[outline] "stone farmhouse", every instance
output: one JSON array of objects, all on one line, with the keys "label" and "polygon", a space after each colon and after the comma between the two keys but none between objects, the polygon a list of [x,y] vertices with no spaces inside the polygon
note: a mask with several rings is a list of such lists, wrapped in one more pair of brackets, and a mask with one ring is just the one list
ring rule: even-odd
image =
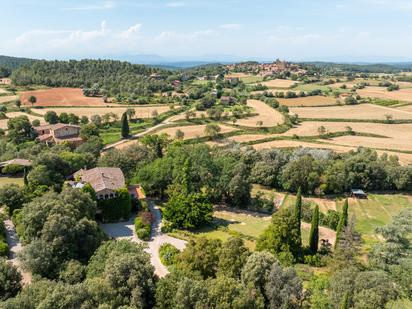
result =
[{"label": "stone farmhouse", "polygon": [[71,144],[77,147],[84,142],[80,136],[80,126],[75,125],[58,123],[59,124],[45,125],[34,127],[34,129],[38,136],[38,141],[42,142],[54,144],[60,144],[66,142]]},{"label": "stone farmhouse", "polygon": [[[126,185],[124,175],[120,168],[106,167],[97,167],[89,170],[83,169],[76,172],[73,176],[75,180],[68,183],[75,188],[82,188],[87,182],[95,190],[97,199],[99,200],[104,199],[112,199],[116,197],[116,193],[118,189],[126,188]],[[137,199],[144,199],[145,195],[143,189],[138,185],[131,185],[127,187],[128,191],[132,198]]]}]

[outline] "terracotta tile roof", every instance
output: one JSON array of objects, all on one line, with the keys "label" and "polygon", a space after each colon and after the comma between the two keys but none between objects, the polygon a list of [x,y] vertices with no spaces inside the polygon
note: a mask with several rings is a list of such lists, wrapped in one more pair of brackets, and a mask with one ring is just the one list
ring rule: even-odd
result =
[{"label": "terracotta tile roof", "polygon": [[102,167],[99,167],[88,170],[80,170],[74,174],[74,178],[80,177],[82,181],[90,184],[96,192],[101,191],[105,189],[116,190],[125,187],[125,181],[123,173],[119,168]]},{"label": "terracotta tile roof", "polygon": [[146,196],[143,189],[140,185],[130,185],[128,188],[129,194],[136,197],[138,199],[145,199],[146,197]]}]

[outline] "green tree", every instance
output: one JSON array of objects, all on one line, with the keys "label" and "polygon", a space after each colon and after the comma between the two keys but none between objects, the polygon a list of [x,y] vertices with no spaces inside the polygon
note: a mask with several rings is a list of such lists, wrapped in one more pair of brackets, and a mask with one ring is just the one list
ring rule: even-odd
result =
[{"label": "green tree", "polygon": [[240,278],[242,268],[246,262],[248,257],[250,254],[249,250],[246,248],[242,239],[238,237],[235,238],[229,238],[224,244],[219,254],[218,272],[217,273],[219,277],[219,275],[236,279]]},{"label": "green tree", "polygon": [[313,210],[311,226],[309,238],[309,246],[310,250],[313,254],[317,253],[318,249],[319,235],[319,208],[317,204],[314,210]]},{"label": "green tree", "polygon": [[59,122],[59,118],[56,112],[54,111],[47,111],[45,115],[44,116],[45,121],[50,124],[55,124]]},{"label": "green tree", "polygon": [[205,135],[211,138],[212,139],[214,139],[218,137],[221,130],[221,128],[216,124],[207,124],[205,128]]},{"label": "green tree", "polygon": [[212,218],[213,206],[209,201],[207,197],[204,193],[193,193],[185,194],[177,191],[172,194],[166,205],[164,212],[164,218],[170,222],[174,227],[178,228],[193,229],[211,222]]},{"label": "green tree", "polygon": [[303,288],[302,283],[300,279],[297,275],[294,269],[290,267],[286,268],[282,268],[278,263],[274,263],[271,268],[270,272],[266,279],[265,292],[266,297],[268,300],[268,308],[274,309],[279,308],[301,308],[301,303],[303,299]]},{"label": "green tree", "polygon": [[336,249],[339,245],[340,237],[348,223],[348,209],[349,205],[348,203],[348,199],[346,199],[343,206],[339,221],[336,233],[335,248]]},{"label": "green tree", "polygon": [[219,259],[219,252],[222,246],[221,241],[216,239],[208,239],[201,237],[194,241],[190,241],[187,246],[185,250],[181,253],[178,259],[178,267],[185,271],[189,271],[194,272],[200,275],[204,279],[211,277],[215,277],[216,273],[218,269]]},{"label": "green tree", "polygon": [[170,142],[170,141],[167,134],[164,133],[159,135],[158,134],[150,135],[146,135],[141,139],[141,143],[149,148],[154,154],[157,158],[161,158],[163,157],[163,153],[165,149]]},{"label": "green tree", "polygon": [[32,107],[37,101],[37,98],[35,96],[31,95],[30,97],[29,95],[28,102],[31,103]]},{"label": "green tree", "polygon": [[7,206],[9,210],[9,214],[12,214],[15,209],[20,209],[27,200],[25,193],[23,188],[16,184],[8,184],[1,187],[0,188],[0,205],[2,205]]},{"label": "green tree", "polygon": [[81,126],[80,133],[80,137],[84,140],[86,141],[90,139],[91,137],[96,136],[98,137],[100,133],[100,131],[98,127],[93,123],[89,123]]},{"label": "green tree", "polygon": [[[264,251],[262,252],[255,252],[250,255],[247,260],[242,270],[241,276],[241,280],[245,286],[251,286],[256,288],[260,295],[266,296],[265,289],[267,283],[267,279],[269,276],[273,265],[278,263],[278,262],[274,255]],[[265,296],[265,301],[268,299]]]},{"label": "green tree", "polygon": [[33,128],[27,116],[19,116],[9,120],[7,124],[8,128],[8,132],[7,136],[9,140],[16,144],[20,144],[25,142],[34,140],[36,137],[36,133]]},{"label": "green tree", "polygon": [[122,138],[127,138],[130,134],[128,120],[126,112],[122,114],[121,123],[121,134]]},{"label": "green tree", "polygon": [[301,240],[301,228],[302,210],[302,202],[301,187],[299,187],[296,197],[295,207],[294,210],[295,222],[298,235],[298,236]]},{"label": "green tree", "polygon": [[259,238],[256,246],[257,250],[261,251],[266,250],[276,255],[278,259],[285,263],[293,263],[299,255],[301,249],[300,247],[301,241],[296,225],[295,214],[289,209],[285,209],[279,211],[273,215],[272,221],[270,225]]},{"label": "green tree", "polygon": [[339,309],[349,309],[349,292],[346,292],[344,295],[344,296],[340,304]]},{"label": "green tree", "polygon": [[0,259],[0,300],[3,301],[11,297],[14,297],[21,289],[21,282],[22,278],[15,266],[8,262],[4,259]]}]

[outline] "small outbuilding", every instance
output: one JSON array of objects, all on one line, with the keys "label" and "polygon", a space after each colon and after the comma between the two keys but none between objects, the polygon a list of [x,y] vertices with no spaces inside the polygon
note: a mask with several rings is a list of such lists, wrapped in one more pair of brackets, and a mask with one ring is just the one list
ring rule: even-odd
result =
[{"label": "small outbuilding", "polygon": [[363,190],[359,189],[352,189],[351,192],[351,197],[357,198],[360,199],[367,199],[367,195]]}]

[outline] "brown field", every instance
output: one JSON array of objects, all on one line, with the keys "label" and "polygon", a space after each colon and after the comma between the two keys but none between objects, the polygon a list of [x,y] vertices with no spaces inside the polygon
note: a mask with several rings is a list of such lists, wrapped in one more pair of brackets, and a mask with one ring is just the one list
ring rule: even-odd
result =
[{"label": "brown field", "polygon": [[289,88],[293,85],[299,82],[296,81],[280,79],[273,79],[275,80],[265,81],[258,84],[261,84],[268,87],[269,88]]},{"label": "brown field", "polygon": [[410,105],[408,105],[402,106],[398,108],[397,109],[405,111],[410,112],[412,113],[412,104]]},{"label": "brown field", "polygon": [[337,119],[374,120],[385,120],[387,115],[391,115],[395,119],[412,119],[412,112],[405,111],[386,107],[369,104],[361,104],[359,105],[333,106],[331,107],[314,107],[290,108],[290,112],[294,114],[298,114],[300,118],[314,118]]},{"label": "brown field", "polygon": [[[168,134],[171,138],[174,138],[177,130],[181,130],[184,134],[184,139],[190,139],[198,137],[202,137],[205,136],[204,130],[205,132],[206,125],[193,125],[191,126],[183,126],[163,129],[155,133],[156,134],[160,134],[164,133]],[[221,129],[220,133],[226,133],[231,132],[236,130],[235,128],[218,124]]]},{"label": "brown field", "polygon": [[284,122],[283,115],[263,102],[258,100],[248,100],[247,105],[253,109],[259,115],[253,116],[248,118],[240,119],[235,123],[242,126],[254,127],[258,127],[257,122],[262,121],[264,127],[273,127]]},{"label": "brown field", "polygon": [[288,99],[284,99],[278,98],[277,101],[278,101],[280,105],[284,105],[290,107],[297,107],[301,106],[305,107],[312,106],[335,105],[337,100],[337,99],[333,97],[321,96],[308,96],[310,97],[305,97]]},{"label": "brown field", "polygon": [[346,131],[346,127],[350,126],[355,132],[376,134],[385,136],[385,138],[354,136],[348,136],[338,137],[326,142],[352,147],[356,147],[363,146],[373,148],[388,149],[402,151],[412,151],[412,124],[390,124],[368,123],[356,123],[334,122],[304,122],[297,126],[282,134],[249,134],[230,137],[228,140],[240,143],[255,141],[278,136],[291,136],[295,135],[304,137],[307,136],[319,136],[318,128],[322,126],[325,128],[327,133],[330,133]]},{"label": "brown field", "polygon": [[[73,113],[78,116],[85,116],[90,117],[93,115],[102,115],[108,113],[114,113],[120,118],[123,113],[129,108],[125,107],[93,107],[95,108],[89,107],[85,107],[83,108],[53,108],[33,109],[36,113],[44,115],[47,111],[51,111],[51,110],[55,111],[59,115],[64,112],[69,113]],[[134,117],[137,118],[152,118],[152,113],[156,110],[160,114],[170,110],[170,107],[166,105],[158,106],[149,106],[142,107],[135,107],[134,109],[136,113]]]},{"label": "brown field", "polygon": [[[175,122],[180,120],[184,120],[186,119],[185,112],[180,114],[179,114],[170,118],[169,119],[170,122]],[[209,117],[208,116],[206,112],[207,111],[201,111],[193,110],[195,113],[196,114],[194,118],[201,118],[203,114],[205,117]]]},{"label": "brown field", "polygon": [[16,100],[18,97],[16,95],[12,95],[10,96],[0,96],[0,103],[4,103]]},{"label": "brown field", "polygon": [[[347,152],[351,150],[356,150],[357,147],[343,146],[331,144],[312,143],[306,142],[295,141],[287,140],[279,140],[277,141],[265,142],[265,143],[253,145],[253,147],[257,150],[275,148],[295,148],[302,147],[322,149],[329,149],[339,153],[343,153]],[[401,164],[406,165],[412,164],[412,154],[402,153],[387,151],[377,150],[377,154],[381,155],[385,153],[389,155],[393,155],[398,157]]]},{"label": "brown field", "polygon": [[394,100],[398,100],[403,101],[412,102],[412,89],[408,88],[401,89],[397,91],[387,91],[386,88],[382,87],[366,87],[365,89],[361,89],[357,90],[357,93],[362,97],[369,97],[383,99]]},{"label": "brown field", "polygon": [[20,95],[21,100],[23,105],[31,105],[28,101],[28,97],[32,95],[38,99],[34,106],[101,106],[105,106],[110,105],[103,102],[103,98],[95,98],[87,97],[83,96],[82,90],[77,88],[51,88],[49,89],[39,90],[22,92]]}]

